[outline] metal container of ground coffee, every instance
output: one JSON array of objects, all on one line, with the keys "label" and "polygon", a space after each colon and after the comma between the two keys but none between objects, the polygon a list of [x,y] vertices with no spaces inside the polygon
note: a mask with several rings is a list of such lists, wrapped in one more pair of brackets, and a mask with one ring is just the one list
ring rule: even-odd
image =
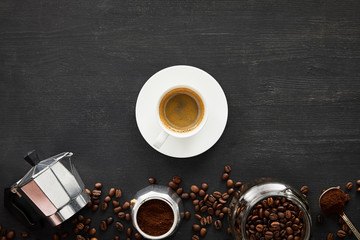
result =
[{"label": "metal container of ground coffee", "polygon": [[170,236],[176,231],[181,221],[181,219],[184,214],[182,200],[171,188],[165,186],[153,184],[137,192],[135,196],[131,201],[132,217],[132,222],[137,231],[146,239],[162,239]]},{"label": "metal container of ground coffee", "polygon": [[306,240],[310,239],[311,228],[312,224],[310,213],[310,208],[308,202],[302,194],[294,188],[285,183],[270,179],[262,178],[245,185],[245,187],[242,192],[236,192],[230,204],[229,221],[229,225],[235,240],[240,240],[265,239],[289,239]]}]

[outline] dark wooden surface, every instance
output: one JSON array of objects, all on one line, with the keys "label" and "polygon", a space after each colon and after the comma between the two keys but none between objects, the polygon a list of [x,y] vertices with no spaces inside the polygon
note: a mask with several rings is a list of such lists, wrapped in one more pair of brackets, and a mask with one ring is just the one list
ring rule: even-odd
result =
[{"label": "dark wooden surface", "polygon": [[[232,178],[244,182],[261,177],[276,177],[299,188],[303,185],[310,186],[309,199],[314,217],[319,213],[317,199],[323,189],[335,185],[343,186],[348,182],[360,178],[360,1],[153,1],[149,0],[119,1],[31,1],[1,0],[0,8],[0,188],[8,187],[23,176],[29,167],[21,158],[27,151],[36,148],[42,150],[46,157],[65,151],[74,151],[76,166],[89,188],[97,181],[103,182],[106,189],[117,185],[124,190],[124,199],[130,199],[136,191],[147,185],[147,178],[153,176],[166,185],[173,175],[182,175],[187,189],[193,183],[209,182],[210,190],[225,190],[220,175],[225,164],[231,164],[233,168]],[[216,145],[202,155],[188,159],[173,159],[160,154],[147,145],[137,129],[134,111],[138,92],[149,77],[162,68],[179,64],[192,65],[203,69],[215,77],[223,88],[228,100],[229,116],[225,132]],[[353,189],[346,212],[355,225],[360,228],[360,194]],[[330,218],[326,218],[324,226],[314,223],[312,239],[325,239],[327,232],[336,232],[339,226]],[[19,232],[24,229],[2,206],[4,200],[0,197],[0,223]],[[173,240],[190,239],[193,220],[183,223]],[[54,230],[48,226],[44,231],[33,233],[33,239],[49,239]],[[205,239],[229,239],[225,232],[216,232],[212,227]],[[97,212],[94,223],[97,228],[98,220],[112,213]],[[115,232],[111,230],[106,235],[99,233],[99,239],[111,239]],[[64,230],[71,231],[70,225],[66,225]],[[192,204],[186,203],[188,210]]]}]

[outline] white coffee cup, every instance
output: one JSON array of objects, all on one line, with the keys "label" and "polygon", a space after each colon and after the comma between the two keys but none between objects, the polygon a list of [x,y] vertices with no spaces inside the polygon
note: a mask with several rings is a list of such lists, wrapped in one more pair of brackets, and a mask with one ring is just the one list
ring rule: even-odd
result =
[{"label": "white coffee cup", "polygon": [[[153,146],[159,149],[165,142],[169,135],[178,138],[186,138],[194,135],[198,133],[206,123],[208,115],[205,98],[203,96],[198,90],[191,86],[187,85],[177,85],[169,88],[162,93],[156,105],[156,114],[157,120],[162,129],[158,136],[153,144]],[[194,101],[197,105],[197,112],[199,116],[194,120],[193,125],[185,126],[181,126],[184,128],[180,128],[173,123],[176,121],[183,123],[182,119],[194,119],[195,111],[191,111],[195,109]],[[171,117],[173,121],[169,120],[166,113],[170,113],[175,117]],[[167,111],[164,109],[172,109]],[[177,117],[179,117],[177,121]]]}]

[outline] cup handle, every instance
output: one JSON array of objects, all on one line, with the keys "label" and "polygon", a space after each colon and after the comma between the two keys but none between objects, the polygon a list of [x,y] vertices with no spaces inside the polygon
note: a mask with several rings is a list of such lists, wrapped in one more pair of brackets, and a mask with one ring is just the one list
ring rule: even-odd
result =
[{"label": "cup handle", "polygon": [[164,143],[169,135],[167,132],[163,131],[158,135],[158,137],[156,139],[154,144],[152,145],[158,149],[162,148],[161,147]]}]

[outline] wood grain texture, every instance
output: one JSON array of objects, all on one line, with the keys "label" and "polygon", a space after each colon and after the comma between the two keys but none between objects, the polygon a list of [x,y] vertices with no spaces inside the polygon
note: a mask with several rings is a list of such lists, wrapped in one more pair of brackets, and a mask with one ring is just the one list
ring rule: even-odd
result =
[{"label": "wood grain texture", "polygon": [[[266,176],[281,179],[299,188],[303,185],[310,186],[309,199],[314,217],[320,212],[316,201],[322,189],[336,185],[345,186],[347,181],[354,181],[359,178],[360,158],[360,1],[355,1],[201,1],[152,1],[148,0],[120,1],[109,0],[97,1],[30,1],[2,0],[0,7],[0,188],[9,186],[25,174],[28,167],[22,159],[23,154],[34,148],[42,149],[44,157],[64,151],[74,151],[76,165],[86,184],[91,187],[96,181],[102,181],[107,189],[113,186],[121,186],[125,199],[130,199],[137,190],[147,185],[147,178],[154,175],[161,184],[166,184],[175,175],[183,176],[186,188],[195,183],[208,182],[211,190],[225,190],[220,177],[224,164],[231,164],[233,168],[232,179],[245,181]],[[163,67],[185,63],[201,68],[215,77],[223,88],[229,104],[229,119],[224,133],[217,144],[202,155],[184,160],[174,159],[161,155],[148,146],[137,129],[134,111],[138,92],[149,77]],[[346,213],[356,226],[360,227],[359,194],[352,190],[352,199],[346,208]],[[325,220],[326,225],[318,225],[314,219],[313,239],[324,239],[328,232],[336,232],[339,226],[329,218]],[[1,206],[0,211],[0,224],[23,230],[21,225]],[[193,219],[183,223],[172,239],[190,239]],[[228,239],[226,233],[210,229],[206,239]],[[33,233],[33,238],[46,239],[55,231],[48,226],[44,231]],[[110,239],[115,232],[111,230],[106,234],[100,234],[100,239]],[[108,215],[97,213],[95,219],[95,225]],[[71,227],[68,223],[64,228],[71,232]]]}]

